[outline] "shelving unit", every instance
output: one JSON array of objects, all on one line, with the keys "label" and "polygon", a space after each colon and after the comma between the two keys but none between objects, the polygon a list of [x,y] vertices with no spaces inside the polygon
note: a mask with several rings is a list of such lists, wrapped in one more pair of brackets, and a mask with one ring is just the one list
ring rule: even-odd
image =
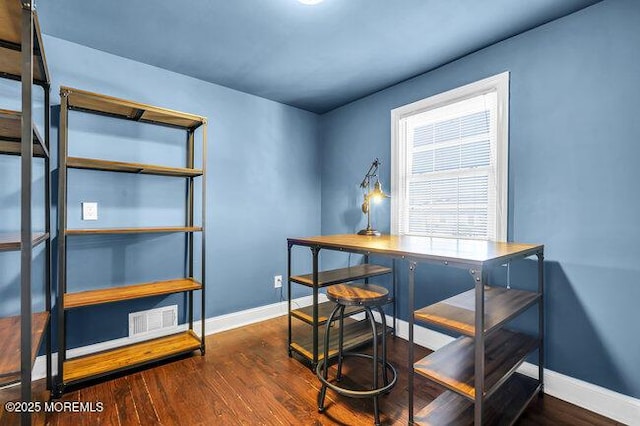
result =
[{"label": "shelving unit", "polygon": [[[291,246],[296,245],[310,247],[314,255],[314,273],[300,277],[289,277],[290,282],[314,283],[316,288],[324,284],[323,278],[332,283],[350,275],[348,271],[340,270],[323,273],[317,272],[318,261],[317,254],[322,249],[389,257],[395,259],[405,259],[409,262],[408,291],[409,333],[408,368],[409,424],[440,425],[512,425],[534,397],[543,393],[544,341],[544,245],[473,240],[387,235],[373,237],[354,235],[329,235],[302,238],[289,238],[289,271],[291,271]],[[420,263],[468,270],[473,283],[473,289],[426,307],[415,309],[416,269]],[[488,277],[490,269],[534,256],[537,258],[537,287],[536,291],[488,286]],[[414,321],[447,329],[463,336],[417,362],[414,358]],[[416,373],[446,388],[441,395],[414,415],[414,378]],[[303,350],[291,347],[291,317],[299,318],[308,323],[316,324],[322,319],[326,320],[328,306],[311,309],[290,311],[289,351],[300,350],[307,359],[314,359],[312,338],[302,342],[307,345]],[[536,305],[538,309],[538,336],[532,336],[503,328],[509,321]],[[531,378],[516,371],[530,353],[538,350],[538,378]]]},{"label": "shelving unit", "polygon": [[[288,239],[288,345],[289,357],[295,352],[300,355],[311,364],[312,370],[324,358],[324,354],[319,352],[319,343],[323,337],[320,332],[320,328],[325,325],[331,312],[336,305],[332,302],[319,303],[318,297],[320,288],[336,284],[362,280],[366,282],[371,278],[392,273],[394,269],[378,265],[368,263],[368,256],[365,254],[365,263],[345,268],[323,271],[318,271],[318,258],[321,247],[313,245],[308,245],[311,249],[313,257],[313,273],[301,275],[292,275],[291,254],[294,245],[307,245]],[[349,351],[366,344],[373,340],[369,322],[346,319],[344,326],[344,350]],[[292,310],[292,282],[312,289],[312,305]],[[311,331],[297,340],[293,340],[293,329],[292,318],[310,326]],[[338,338],[335,332],[330,341],[329,357],[332,358],[337,355]],[[345,318],[365,311],[356,305],[345,308]],[[393,303],[393,315],[396,316],[394,298],[390,297],[389,303]],[[395,296],[395,274],[393,274],[394,282],[393,296]],[[380,326],[377,330],[379,336],[383,331]],[[394,328],[388,327],[386,332],[393,332]]]},{"label": "shelving unit", "polygon": [[[0,318],[0,340],[3,346],[0,356],[0,386],[15,383],[20,383],[20,401],[32,401],[32,367],[44,339],[46,347],[47,370],[47,387],[50,388],[51,369],[50,312],[51,307],[50,226],[50,163],[49,159],[50,81],[37,14],[30,0],[5,0],[0,6],[0,77],[17,81],[21,83],[21,111],[0,110],[0,154],[20,156],[21,208],[20,231],[0,234],[0,252],[20,251],[20,315]],[[42,157],[44,164],[44,229],[36,232],[32,228],[32,170],[34,157]],[[44,242],[45,259],[43,284],[44,310],[34,312],[33,306],[32,277],[33,249]],[[33,119],[33,87],[34,83],[42,88],[44,95],[44,136],[38,132]],[[20,417],[21,425],[31,424],[31,413],[21,413]]]},{"label": "shelving unit", "polygon": [[[500,264],[494,259],[471,265],[469,271],[475,282],[475,288],[437,303],[414,311],[413,318],[417,321],[443,328],[464,335],[454,341],[413,364],[413,372],[449,389],[416,414],[413,423],[420,425],[476,424],[489,425],[510,425],[514,423],[533,397],[543,391],[544,335],[543,304],[543,247],[539,246],[525,251],[515,249],[502,262],[534,253],[538,258],[538,292],[487,286],[487,269]],[[538,337],[505,329],[505,324],[536,304],[539,308]],[[528,355],[538,350],[539,368],[537,380],[515,372]],[[415,263],[411,266],[410,281],[415,280]],[[409,414],[413,415],[413,403],[411,398]],[[413,359],[413,348],[409,359]],[[409,386],[411,396],[413,384]]]},{"label": "shelving unit", "polygon": [[[58,360],[58,374],[56,384],[56,395],[61,395],[66,387],[150,363],[199,350],[205,354],[205,257],[206,155],[207,119],[203,117],[67,87],[61,87],[61,104],[59,166],[59,230],[62,235],[59,239],[59,273],[58,314],[58,339],[61,348]],[[71,229],[67,225],[67,170],[72,168],[105,172],[142,174],[186,179],[185,207],[186,211],[184,226],[127,227],[117,228]],[[184,277],[164,281],[146,282],[74,292],[67,292],[66,248],[67,238],[121,234],[148,234],[152,233],[185,233],[187,237],[185,257],[187,261]],[[170,335],[79,357],[67,359],[66,350],[67,314],[68,310],[182,292],[187,295],[188,330]],[[187,132],[186,167],[174,167],[68,156],[68,110],[77,111],[181,129]],[[194,278],[194,233],[202,233],[200,280]],[[193,330],[193,312],[194,294],[198,290],[201,295],[201,331],[199,337]],[[195,178],[201,179],[201,226],[194,225],[195,188]],[[202,168],[195,168],[195,130],[202,127]]]}]

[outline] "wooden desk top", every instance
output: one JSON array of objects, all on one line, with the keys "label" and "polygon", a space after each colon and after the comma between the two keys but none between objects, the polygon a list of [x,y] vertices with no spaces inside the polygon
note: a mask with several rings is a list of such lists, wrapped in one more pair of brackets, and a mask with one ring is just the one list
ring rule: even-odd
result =
[{"label": "wooden desk top", "polygon": [[417,260],[439,262],[460,262],[470,264],[481,265],[487,263],[498,263],[514,257],[524,257],[532,255],[543,250],[544,246],[539,244],[525,244],[509,242],[503,242],[412,236],[385,235],[379,236],[364,236],[353,234],[318,236],[288,239],[289,243],[296,245],[315,246],[338,250],[355,251],[397,257],[405,257]]}]

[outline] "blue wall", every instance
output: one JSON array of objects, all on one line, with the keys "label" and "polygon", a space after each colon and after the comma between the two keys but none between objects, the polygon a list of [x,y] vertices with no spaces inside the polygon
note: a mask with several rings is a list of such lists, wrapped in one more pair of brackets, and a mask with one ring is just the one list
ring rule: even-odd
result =
[{"label": "blue wall", "polygon": [[[609,0],[488,48],[436,70],[360,100],[321,117],[277,103],[46,36],[45,45],[53,81],[53,104],[58,103],[57,87],[66,85],[200,114],[209,117],[207,241],[207,317],[277,302],[282,294],[272,288],[272,275],[286,273],[286,236],[354,232],[364,226],[358,184],[374,156],[383,160],[382,180],[389,190],[390,116],[391,109],[506,70],[511,72],[509,239],[542,243],[546,246],[548,368],[640,398],[640,341],[636,327],[640,320],[636,305],[640,297],[638,252],[640,205],[634,183],[640,181],[639,155],[640,65],[637,48],[640,44],[640,4],[632,0]],[[179,225],[183,217],[182,204],[173,200],[183,192],[181,184],[167,178],[71,170],[69,193],[71,226]],[[181,235],[82,237],[70,239],[69,288],[83,289],[173,277],[183,271]],[[184,154],[181,134],[170,130],[72,113],[70,141],[73,154],[179,165]],[[70,342],[75,346],[126,336],[126,312],[183,302],[180,295],[76,311],[71,315]],[[428,304],[471,286],[467,273],[439,267],[423,268],[418,272],[423,292],[418,303]],[[18,159],[4,156],[0,161],[0,231],[15,230],[19,222]],[[16,314],[17,256],[4,252],[0,256],[0,315]],[[100,221],[88,224],[79,221],[80,201],[100,201]],[[533,262],[524,262],[513,271],[514,286],[533,287]],[[0,84],[2,108],[16,108],[17,85]],[[379,229],[389,232],[389,202],[374,209],[373,220]],[[296,251],[296,273],[310,271],[310,255],[306,249]],[[324,267],[357,262],[356,258],[323,253]],[[398,297],[401,317],[407,319],[405,292]],[[527,315],[519,326],[533,329],[535,315]],[[36,277],[41,275],[42,251],[36,251]],[[57,108],[54,108],[53,145],[57,140]],[[401,286],[406,283],[406,263],[401,263]],[[492,274],[497,282],[504,281],[504,270]],[[35,168],[34,183],[42,182],[42,172]],[[36,215],[36,228],[42,227],[41,217]],[[36,201],[37,215],[43,206]]]},{"label": "blue wall", "polygon": [[[359,211],[361,196],[357,186],[373,157],[380,157],[384,164],[382,177],[387,191],[390,187],[390,109],[505,71],[511,71],[510,114],[509,238],[513,241],[545,243],[547,291],[547,368],[640,398],[640,339],[638,335],[640,290],[639,272],[640,208],[637,185],[640,180],[640,121],[637,117],[640,110],[640,3],[632,0],[609,0],[492,46],[423,75],[367,97],[321,116],[322,165],[322,234],[351,233],[364,226],[364,217]],[[419,303],[426,305],[473,285],[465,272],[423,267],[418,280],[423,291]],[[529,288],[534,285],[534,262],[525,262],[511,272],[514,285]],[[375,210],[374,223],[384,231],[389,231],[389,202]],[[325,256],[325,268],[347,262],[345,256]],[[398,296],[402,318],[407,319],[406,293]],[[522,326],[535,329],[535,315],[530,315]],[[504,270],[494,272],[494,280],[504,281]]]},{"label": "blue wall", "polygon": [[[285,295],[273,288],[273,275],[286,275],[286,237],[293,235],[319,234],[320,230],[320,171],[318,165],[318,115],[51,37],[45,37],[44,41],[52,79],[52,105],[59,104],[59,86],[64,85],[207,116],[209,120],[207,168],[207,318],[277,302]],[[68,227],[93,227],[182,225],[184,221],[184,179],[76,170],[69,170]],[[68,237],[68,289],[73,291],[179,277],[184,273],[184,235],[147,235],[89,236]],[[74,112],[70,112],[69,155],[184,166],[186,132]],[[69,316],[69,346],[74,347],[127,336],[127,312],[178,303],[183,313],[183,295],[173,296],[73,310]],[[0,169],[2,207],[17,203],[19,187],[14,166]],[[99,221],[81,222],[81,201],[99,201]],[[19,270],[10,266],[11,259],[3,254],[2,276],[19,277]],[[54,106],[51,140],[57,145],[59,107]],[[9,102],[15,88],[3,86],[3,102]],[[6,303],[3,296],[2,315],[18,302]],[[57,187],[54,191],[54,221],[57,216]],[[53,164],[57,166],[57,149],[53,149]],[[309,264],[305,256],[299,262]],[[201,140],[197,131],[196,144]],[[196,320],[201,316],[196,308]]]}]

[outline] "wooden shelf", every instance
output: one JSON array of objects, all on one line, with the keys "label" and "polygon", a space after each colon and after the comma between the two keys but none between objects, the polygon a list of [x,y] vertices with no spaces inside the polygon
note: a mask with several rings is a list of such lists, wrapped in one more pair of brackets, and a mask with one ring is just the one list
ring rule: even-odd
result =
[{"label": "wooden shelf", "polygon": [[165,233],[188,232],[201,232],[203,227],[135,227],[133,228],[113,228],[91,229],[67,229],[65,232],[66,235],[87,235],[110,234],[127,234],[150,233]]},{"label": "wooden shelf", "polygon": [[186,129],[192,129],[201,125],[206,122],[206,118],[196,115],[153,106],[137,102],[122,99],[63,86],[60,89],[61,96],[67,95],[68,103],[68,107],[75,110],[106,115],[124,119],[156,124],[166,125]]},{"label": "wooden shelf", "polygon": [[[21,14],[22,10],[21,1],[0,1],[0,42],[0,74],[10,78],[21,80],[21,29],[22,25]],[[33,54],[34,58],[33,79],[39,84],[48,84],[50,80],[48,70],[46,59],[44,52],[41,33],[37,13],[33,12],[34,23]]]},{"label": "wooden shelf", "polygon": [[[0,109],[0,154],[21,155],[21,145],[22,131],[21,127],[22,113],[17,111],[6,110]],[[32,122],[33,136],[34,140],[33,155],[37,157],[48,157],[49,155],[42,138],[39,133],[35,125]]]},{"label": "wooden shelf", "polygon": [[[415,372],[452,390],[474,402],[475,394],[474,381],[475,373],[474,362],[475,350],[474,339],[469,337],[460,337],[414,364]],[[538,340],[527,335],[506,330],[499,330],[487,339],[485,343],[485,389],[484,396],[490,395],[525,359],[528,354],[538,347]]]},{"label": "wooden shelf", "polygon": [[[321,325],[325,324],[336,305],[335,302],[328,302],[318,303],[318,324]],[[306,307],[297,309],[291,311],[291,315],[309,324],[313,324],[313,306],[308,306]],[[364,308],[357,306],[346,306],[344,313],[345,317],[353,315],[364,311]]]},{"label": "wooden shelf", "polygon": [[67,167],[79,169],[107,171],[165,176],[186,177],[192,177],[201,176],[204,172],[200,169],[170,167],[137,163],[133,163],[74,157],[67,157]]},{"label": "wooden shelf", "polygon": [[191,330],[180,333],[118,348],[84,356],[70,359],[64,362],[63,368],[64,374],[63,380],[65,384],[89,378],[95,378],[152,362],[157,361],[181,354],[188,353],[201,348],[201,341]]},{"label": "wooden shelf", "polygon": [[202,288],[202,284],[192,279],[188,278],[184,279],[161,281],[109,288],[92,290],[65,294],[64,299],[64,308],[69,309],[100,304],[109,303],[140,298],[190,291],[199,290]]},{"label": "wooden shelf", "polygon": [[[369,321],[357,321],[345,319],[344,325],[343,344],[344,351],[350,351],[371,341],[372,339],[371,327]],[[309,360],[313,360],[313,342],[312,333],[307,333],[302,338],[295,342],[291,342],[291,349],[300,354]],[[337,355],[338,337],[339,332],[335,331],[330,334],[329,359]],[[323,346],[324,330],[319,330],[318,337],[320,343],[318,346],[318,361],[324,359]],[[376,323],[377,331],[378,335],[381,336],[383,325]],[[387,332],[391,332],[391,328],[387,326]]]},{"label": "wooden shelf", "polygon": [[[450,329],[468,336],[474,336],[476,332],[475,327],[475,288],[440,302],[415,311],[415,321],[421,321]],[[484,292],[485,302],[485,333],[492,331],[540,300],[540,294],[527,291],[497,287],[486,287]]]},{"label": "wooden shelf", "polygon": [[[363,264],[350,267],[320,272],[318,274],[318,287],[324,287],[334,284],[347,282],[391,273],[393,269],[373,264]],[[289,279],[293,282],[307,286],[313,287],[313,274],[306,274],[304,275],[293,276]]]},{"label": "wooden shelf", "polygon": [[[20,250],[21,244],[21,237],[20,233],[16,232],[17,233],[0,233],[0,251],[16,251]],[[41,232],[32,232],[32,241],[33,247],[35,247],[49,238],[49,234]]]},{"label": "wooden shelf", "polygon": [[[2,342],[2,351],[0,351],[0,384],[4,385],[19,381],[21,372],[21,329],[20,316],[12,316],[14,317],[0,318],[0,342]],[[31,335],[32,345],[31,363],[32,367],[38,353],[42,339],[46,330],[49,319],[49,311],[34,313],[32,317]]]},{"label": "wooden shelf", "polygon": [[[512,425],[540,389],[539,383],[535,379],[516,373],[485,402],[482,425]],[[444,426],[455,425],[474,425],[474,407],[472,402],[454,392],[446,391],[414,416],[414,424],[419,425]]]}]

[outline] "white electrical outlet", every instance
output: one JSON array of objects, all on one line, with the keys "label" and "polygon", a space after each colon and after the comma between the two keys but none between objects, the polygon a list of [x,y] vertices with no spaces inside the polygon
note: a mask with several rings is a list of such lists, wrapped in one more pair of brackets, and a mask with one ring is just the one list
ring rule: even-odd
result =
[{"label": "white electrical outlet", "polygon": [[98,202],[82,202],[82,220],[89,221],[93,221],[98,220]]},{"label": "white electrical outlet", "polygon": [[274,288],[281,288],[282,286],[282,275],[278,275],[274,276]]}]

